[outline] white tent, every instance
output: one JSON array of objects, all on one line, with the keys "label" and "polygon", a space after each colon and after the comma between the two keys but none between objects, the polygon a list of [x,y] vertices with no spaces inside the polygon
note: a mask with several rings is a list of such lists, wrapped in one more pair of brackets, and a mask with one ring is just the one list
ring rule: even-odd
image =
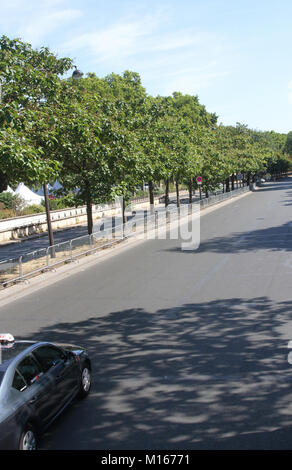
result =
[{"label": "white tent", "polygon": [[16,189],[14,194],[17,194],[24,200],[26,205],[30,205],[35,204],[39,205],[44,198],[43,196],[40,196],[35,193],[23,184],[25,183],[20,183]]},{"label": "white tent", "polygon": [[4,191],[3,190],[4,194],[6,192],[10,193],[14,195],[15,193],[12,188],[8,185],[7,189]]}]

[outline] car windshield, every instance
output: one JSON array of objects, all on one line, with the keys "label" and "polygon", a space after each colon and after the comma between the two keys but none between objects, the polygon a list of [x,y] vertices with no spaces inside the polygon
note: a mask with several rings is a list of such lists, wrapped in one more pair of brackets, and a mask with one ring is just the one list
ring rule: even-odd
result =
[{"label": "car windshield", "polygon": [[0,345],[0,369],[2,369],[7,368],[8,364],[19,354],[30,346],[31,343],[23,342],[15,342],[14,344],[8,345],[2,346],[4,345]]}]

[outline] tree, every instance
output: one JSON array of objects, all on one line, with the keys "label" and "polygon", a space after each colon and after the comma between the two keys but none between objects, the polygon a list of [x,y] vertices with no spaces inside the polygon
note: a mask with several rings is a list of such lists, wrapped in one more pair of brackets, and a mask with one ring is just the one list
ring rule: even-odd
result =
[{"label": "tree", "polygon": [[200,104],[197,96],[184,95],[175,91],[172,98],[172,111],[177,121],[175,133],[177,135],[175,149],[174,170],[173,175],[176,182],[177,202],[179,206],[179,183],[186,182],[189,186],[189,201],[192,202],[192,194],[193,180],[201,171],[203,158],[205,150],[205,137],[209,128],[215,124],[217,117],[208,113],[203,105]]},{"label": "tree", "polygon": [[77,82],[71,81],[64,83],[64,96],[69,98],[64,100],[58,118],[58,142],[61,147],[61,165],[60,180],[66,191],[77,189],[76,195],[76,201],[87,205],[88,227],[88,233],[91,234],[93,229],[92,204],[108,201],[116,196],[123,196],[124,200],[128,199],[130,194],[137,183],[139,172],[139,156],[137,140],[129,122],[131,110],[126,101],[112,93],[108,80],[99,79],[93,74]]},{"label": "tree", "polygon": [[287,135],[286,141],[283,150],[283,152],[288,154],[291,158],[292,156],[292,131],[290,131]]},{"label": "tree", "polygon": [[72,61],[67,58],[59,59],[46,48],[34,49],[28,44],[16,39],[12,40],[3,35],[0,39],[0,74],[2,89],[2,98],[0,114],[0,159],[1,171],[0,180],[6,184],[8,181],[12,183],[22,181],[27,183],[44,182],[53,178],[57,173],[59,164],[57,157],[53,158],[51,154],[47,151],[52,137],[48,128],[46,137],[44,133],[44,126],[38,133],[39,113],[42,109],[57,104],[60,97],[60,76],[72,67]]}]

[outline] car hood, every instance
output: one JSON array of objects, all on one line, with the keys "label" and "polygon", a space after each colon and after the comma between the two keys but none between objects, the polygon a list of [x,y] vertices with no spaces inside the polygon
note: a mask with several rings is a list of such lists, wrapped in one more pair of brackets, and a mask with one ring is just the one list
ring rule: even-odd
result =
[{"label": "car hood", "polygon": [[66,350],[73,352],[79,353],[85,351],[85,348],[81,347],[82,346],[75,345],[64,343],[53,343],[60,347]]}]

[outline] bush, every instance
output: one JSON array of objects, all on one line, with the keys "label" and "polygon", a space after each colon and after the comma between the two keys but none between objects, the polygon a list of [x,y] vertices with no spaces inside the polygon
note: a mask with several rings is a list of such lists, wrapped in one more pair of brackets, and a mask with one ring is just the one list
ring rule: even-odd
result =
[{"label": "bush", "polygon": [[43,213],[44,211],[44,207],[41,205],[34,204],[24,208],[21,213],[21,215],[28,215],[38,213]]},{"label": "bush", "polygon": [[149,193],[148,191],[138,190],[137,190],[134,195],[133,197],[136,198],[144,198],[148,197]]},{"label": "bush", "polygon": [[4,208],[9,209],[13,208],[12,207],[14,195],[8,192],[4,192],[0,194],[0,201],[4,206]]},{"label": "bush", "polygon": [[[73,194],[69,193],[68,195],[55,199],[49,199],[49,202],[50,210],[55,211],[53,210],[58,210],[73,207],[77,206]],[[45,208],[45,201],[42,201],[42,204]]]},{"label": "bush", "polygon": [[0,203],[4,204],[4,208],[6,209],[10,209],[16,212],[20,211],[23,209],[24,205],[24,200],[17,194],[13,194],[9,192],[2,192],[0,195]]},{"label": "bush", "polygon": [[15,217],[15,214],[13,210],[9,209],[0,209],[0,219],[12,218]]}]

